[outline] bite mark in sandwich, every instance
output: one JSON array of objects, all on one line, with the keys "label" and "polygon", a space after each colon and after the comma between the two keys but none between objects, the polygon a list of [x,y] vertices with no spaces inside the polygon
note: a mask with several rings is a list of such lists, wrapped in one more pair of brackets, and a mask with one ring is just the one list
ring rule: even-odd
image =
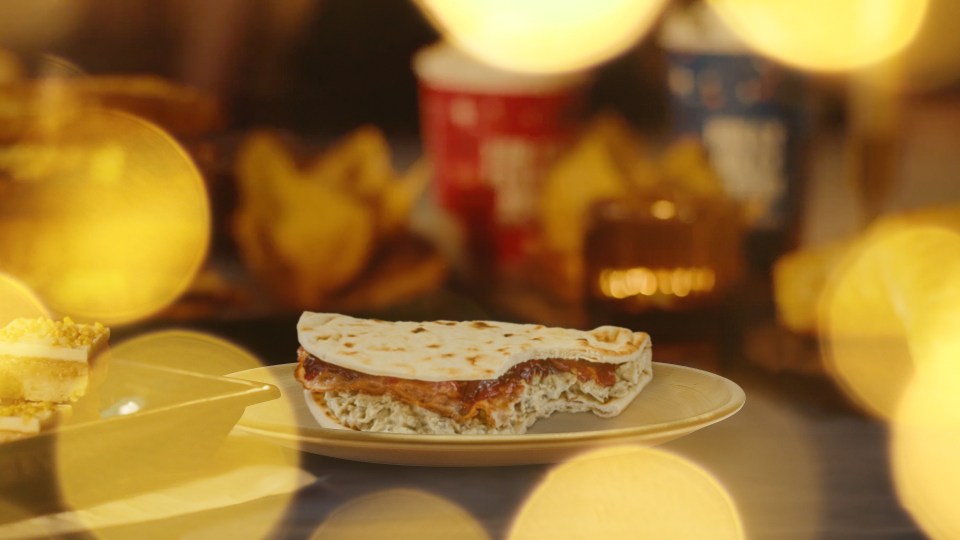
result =
[{"label": "bite mark in sandwich", "polygon": [[522,433],[539,419],[557,412],[590,412],[605,417],[618,415],[652,378],[650,338],[646,334],[609,326],[586,331],[487,321],[388,322],[359,319],[342,315],[305,312],[298,323],[299,350],[295,377],[303,384],[308,403],[321,425],[369,431],[436,434]]}]

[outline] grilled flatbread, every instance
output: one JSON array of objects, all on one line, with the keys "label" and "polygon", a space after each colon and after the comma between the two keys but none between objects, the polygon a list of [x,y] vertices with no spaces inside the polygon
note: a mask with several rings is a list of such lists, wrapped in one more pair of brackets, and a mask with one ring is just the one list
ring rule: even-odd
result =
[{"label": "grilled flatbread", "polygon": [[334,424],[357,430],[402,433],[459,434],[524,433],[533,423],[556,412],[590,412],[605,417],[618,415],[652,378],[650,336],[610,325],[587,331],[488,321],[385,322],[333,314],[304,312],[297,326],[300,346],[295,376],[304,386],[311,410],[322,425]]}]

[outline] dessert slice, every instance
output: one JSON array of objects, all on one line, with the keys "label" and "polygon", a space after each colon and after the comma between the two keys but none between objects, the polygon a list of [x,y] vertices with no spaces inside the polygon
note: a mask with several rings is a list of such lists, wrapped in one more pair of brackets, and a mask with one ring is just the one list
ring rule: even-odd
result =
[{"label": "dessert slice", "polygon": [[0,442],[13,440],[34,435],[59,423],[69,417],[72,408],[71,405],[45,402],[16,402],[12,403],[0,403]]},{"label": "dessert slice", "polygon": [[57,321],[42,317],[33,319],[22,318],[14,320],[0,330],[0,401],[21,401],[63,403],[74,402],[85,394],[95,371],[97,371],[108,342],[110,330],[99,323],[89,324],[76,323],[69,318]]}]

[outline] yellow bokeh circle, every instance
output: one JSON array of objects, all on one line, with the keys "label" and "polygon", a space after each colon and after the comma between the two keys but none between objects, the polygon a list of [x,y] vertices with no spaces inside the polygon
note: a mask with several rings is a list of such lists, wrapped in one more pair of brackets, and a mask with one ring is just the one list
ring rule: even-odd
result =
[{"label": "yellow bokeh circle", "polygon": [[957,501],[960,496],[960,461],[956,458],[960,452],[960,365],[956,360],[960,351],[960,339],[956,337],[949,338],[954,354],[953,358],[936,361],[920,367],[907,388],[893,421],[892,458],[896,489],[902,504],[931,538],[947,539],[960,537],[960,514],[956,512]]},{"label": "yellow bokeh circle", "polygon": [[744,535],[739,513],[727,492],[710,474],[691,462],[661,450],[636,447],[613,447],[588,453],[559,466],[551,472],[527,500],[513,524],[509,538],[515,540],[551,538],[585,539],[682,538],[742,539]]},{"label": "yellow bokeh circle", "polygon": [[[231,429],[244,409],[237,402],[248,387],[231,384],[222,377],[264,366],[255,355],[229,340],[194,330],[173,329],[142,334],[112,345],[108,356],[99,358],[108,376],[102,381],[90,384],[84,397],[74,404],[72,422],[88,424],[60,433],[55,443],[56,475],[61,498],[69,507],[87,510],[78,516],[89,528],[100,528],[106,520],[139,522],[171,515],[199,513],[216,507],[221,515],[210,520],[246,520],[244,507],[232,500],[258,490],[267,491],[271,498],[259,507],[257,521],[245,526],[245,534],[255,538],[268,536],[287,511],[295,491],[311,479],[299,469],[300,453],[253,437],[232,435]],[[285,425],[294,425],[294,404],[287,398],[270,401]],[[130,534],[106,528],[95,533],[102,538],[125,538]],[[170,504],[149,508],[152,500],[168,500]],[[144,515],[138,515],[140,504],[148,507]],[[279,384],[270,377],[265,383]]]},{"label": "yellow bokeh circle", "polygon": [[825,294],[821,309],[821,331],[827,369],[851,398],[869,412],[890,419],[908,382],[919,365],[950,354],[943,350],[944,337],[954,334],[960,312],[960,235],[952,223],[933,214],[929,219],[936,224],[905,218],[892,219],[879,223],[849,254]]},{"label": "yellow bokeh circle", "polygon": [[376,538],[389,538],[393,540],[418,540],[426,538],[446,538],[462,540],[488,540],[489,536],[483,528],[471,515],[454,503],[436,495],[413,489],[390,489],[362,496],[347,502],[333,511],[313,534],[312,540],[362,540]]},{"label": "yellow bokeh circle", "polygon": [[31,286],[53,312],[83,320],[95,320],[111,326],[134,321],[153,314],[170,304],[187,288],[205,258],[210,239],[210,207],[203,179],[185,150],[165,132],[144,120],[116,111],[94,108],[78,108],[45,120],[0,154],[0,160],[11,177],[3,182],[4,196],[0,198],[0,267]]},{"label": "yellow bokeh circle", "polygon": [[472,0],[417,0],[421,7],[437,28],[452,42],[483,61],[507,70],[537,73],[559,73],[585,69],[605,61],[633,45],[653,24],[665,4],[665,0],[593,0],[589,2],[578,0],[488,0],[480,2]]},{"label": "yellow bokeh circle", "polygon": [[41,316],[50,316],[48,311],[39,297],[28,287],[19,280],[11,276],[0,273],[0,328],[16,318],[33,318]]},{"label": "yellow bokeh circle", "polygon": [[835,71],[856,69],[882,61],[903,50],[916,36],[924,20],[928,0],[783,0],[769,1],[747,0],[709,0],[711,4],[730,28],[751,47],[782,62],[811,70]]}]

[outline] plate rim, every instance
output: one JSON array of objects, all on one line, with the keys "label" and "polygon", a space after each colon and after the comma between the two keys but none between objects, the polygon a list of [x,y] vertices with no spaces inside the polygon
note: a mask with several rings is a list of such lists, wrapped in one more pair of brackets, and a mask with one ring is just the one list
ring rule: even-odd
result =
[{"label": "plate rim", "polygon": [[[690,433],[728,418],[737,413],[745,405],[746,395],[742,388],[731,380],[718,374],[684,365],[660,362],[652,362],[655,375],[657,369],[688,371],[720,381],[731,393],[726,402],[712,410],[680,420],[595,431],[575,431],[556,433],[535,433],[492,435],[439,435],[369,432],[324,428],[319,425],[313,426],[291,425],[288,430],[270,429],[267,424],[245,421],[243,416],[236,423],[237,428],[256,435],[293,442],[313,442],[323,444],[340,443],[354,445],[360,444],[380,447],[386,444],[397,446],[461,447],[535,445],[578,445],[588,442],[600,442],[641,437],[648,434],[665,435]],[[266,371],[271,372],[286,369],[292,378],[294,362],[254,368],[231,374],[230,377],[243,378],[244,374]],[[283,381],[278,378],[275,384],[285,396]]]}]

